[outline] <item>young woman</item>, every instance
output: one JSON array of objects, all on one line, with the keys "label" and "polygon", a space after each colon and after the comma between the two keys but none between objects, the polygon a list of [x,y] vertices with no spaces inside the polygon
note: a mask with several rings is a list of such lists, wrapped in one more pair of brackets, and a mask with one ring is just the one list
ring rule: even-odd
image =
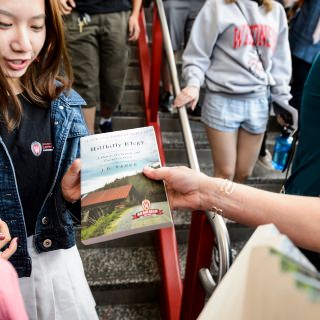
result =
[{"label": "young woman", "polygon": [[273,223],[284,233],[288,235],[300,247],[313,251],[304,252],[313,264],[320,270],[320,240],[318,236],[320,232],[320,172],[319,168],[320,158],[320,142],[319,138],[320,128],[320,53],[316,58],[308,75],[304,88],[301,106],[301,125],[299,135],[299,140],[293,162],[290,176],[285,185],[285,194],[273,193],[234,183],[225,179],[211,178],[203,174],[184,167],[153,169],[146,167],[143,172],[150,178],[158,180],[165,180],[170,202],[172,208],[185,208],[207,210],[214,208],[225,217],[242,223],[256,226],[262,224]]},{"label": "young woman", "polygon": [[[75,190],[73,175],[79,171],[77,162],[71,165],[79,155],[79,138],[87,134],[80,107],[85,101],[71,89],[71,68],[65,51],[64,32],[57,0],[0,0],[0,164],[0,218],[6,222],[13,237],[18,237],[18,247],[16,252],[10,259],[20,277],[19,281],[29,319],[97,319],[94,300],[85,278],[81,260],[76,246],[71,215],[67,208],[75,199],[73,195]],[[63,61],[64,78],[58,76]]]},{"label": "young woman", "polygon": [[190,103],[193,109],[199,97],[199,89],[205,81],[206,87],[206,92],[203,104],[202,115],[211,149],[214,166],[214,175],[241,182],[251,174],[259,153],[261,143],[268,119],[270,99],[281,105],[287,105],[290,98],[290,90],[289,83],[291,75],[291,65],[286,15],[283,8],[280,4],[270,0],[208,0],[196,18],[189,41],[183,55],[183,77],[187,85],[176,98],[175,103],[177,107]]}]

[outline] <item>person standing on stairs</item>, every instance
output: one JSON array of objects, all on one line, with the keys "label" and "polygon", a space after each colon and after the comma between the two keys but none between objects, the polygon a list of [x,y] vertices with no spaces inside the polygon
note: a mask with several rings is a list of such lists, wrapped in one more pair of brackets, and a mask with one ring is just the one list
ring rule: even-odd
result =
[{"label": "person standing on stairs", "polygon": [[230,179],[242,183],[252,172],[258,156],[269,115],[269,104],[271,99],[281,105],[287,105],[291,97],[289,83],[291,76],[291,64],[286,13],[281,4],[270,0],[208,0],[199,13],[194,23],[188,43],[183,55],[183,77],[187,85],[176,98],[174,104],[178,107],[190,104],[193,109],[199,98],[199,88],[206,82],[206,91],[202,107],[202,115],[201,119],[205,126],[211,149],[214,166],[214,176]]},{"label": "person standing on stairs", "polygon": [[273,223],[297,245],[305,250],[302,251],[320,272],[320,172],[319,168],[320,158],[320,142],[319,138],[320,130],[320,53],[314,61],[306,80],[301,100],[300,135],[299,142],[293,159],[291,172],[289,178],[285,181],[283,190],[285,194],[266,191],[244,185],[237,184],[229,180],[209,177],[202,173],[197,172],[185,167],[181,167],[153,169],[148,167],[144,168],[145,175],[152,179],[164,180],[172,209],[185,208],[196,210],[213,210],[224,217],[247,225],[256,226],[264,224]]},{"label": "person standing on stairs", "polygon": [[[164,0],[163,3],[170,36],[175,58],[177,59],[178,52],[185,47],[189,38],[193,23],[205,0]],[[172,104],[174,99],[173,92],[173,87],[165,53],[164,52],[161,71],[162,85],[162,91],[159,98],[159,107],[160,111],[168,112],[173,112]],[[195,109],[196,110],[189,110],[190,117],[194,116],[201,117],[201,108],[199,103]]]},{"label": "person standing on stairs", "polygon": [[81,95],[88,104],[82,108],[89,131],[92,135],[95,131],[96,110],[100,104],[100,131],[105,132],[112,131],[112,115],[114,111],[121,103],[124,91],[129,58],[130,41],[136,41],[141,33],[138,21],[142,0],[60,0],[61,10],[65,17],[66,34],[67,44],[75,77],[74,87]]}]

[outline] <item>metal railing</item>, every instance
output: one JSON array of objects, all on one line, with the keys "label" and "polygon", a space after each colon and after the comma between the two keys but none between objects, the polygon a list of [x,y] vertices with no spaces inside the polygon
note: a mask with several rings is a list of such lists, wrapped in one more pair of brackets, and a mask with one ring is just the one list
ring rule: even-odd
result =
[{"label": "metal railing", "polygon": [[[223,276],[227,271],[231,263],[230,242],[228,232],[223,218],[211,212],[206,212],[206,215],[211,225],[216,238],[216,242],[219,254],[219,274],[215,283],[209,272],[202,271],[200,276],[206,287],[211,289],[207,292],[212,294],[212,284],[219,283]],[[162,0],[155,0],[156,5],[158,12],[162,31],[164,48],[171,76],[173,87],[175,97],[181,92],[174,55],[164,9]],[[200,171],[200,168],[196,152],[189,121],[187,114],[186,108],[185,106],[178,109],[179,117],[185,144],[190,167],[196,171]],[[187,307],[182,304],[182,308]],[[186,271],[188,273],[188,265]],[[186,273],[186,280],[188,276]],[[190,240],[194,241],[196,240],[192,239]]]}]

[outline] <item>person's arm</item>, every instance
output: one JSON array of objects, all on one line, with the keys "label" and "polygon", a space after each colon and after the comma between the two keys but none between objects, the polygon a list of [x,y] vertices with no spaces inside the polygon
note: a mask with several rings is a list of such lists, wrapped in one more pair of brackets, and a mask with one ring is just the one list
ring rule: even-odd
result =
[{"label": "person's arm", "polygon": [[213,178],[185,167],[165,167],[157,169],[144,168],[145,175],[156,180],[164,180],[166,185],[170,203],[173,209],[183,208],[205,210],[209,210],[213,208],[221,209],[223,217],[245,224],[255,226],[271,223],[275,224],[281,232],[285,234],[297,245],[304,248],[316,251],[320,251],[320,198],[288,195],[274,193],[257,189],[252,187],[217,178]]},{"label": "person's arm", "polygon": [[132,11],[131,15],[129,19],[129,36],[128,40],[131,41],[136,41],[139,37],[140,34],[139,17],[142,1],[143,0],[132,0]]},{"label": "person's arm", "polygon": [[183,53],[182,60],[183,60],[182,71],[182,75],[186,85],[200,88],[205,79],[205,74],[211,63],[211,56],[219,34],[219,14],[216,1],[207,1],[198,14],[193,24],[189,39],[186,48]]},{"label": "person's arm", "polygon": [[286,15],[284,9],[279,5],[279,27],[277,41],[274,53],[272,57],[272,62],[271,75],[276,84],[271,86],[271,95],[272,101],[274,101],[280,105],[288,105],[289,100],[291,99],[290,88],[289,84],[291,79],[292,72],[291,57],[290,49],[288,37],[288,28]]},{"label": "person's arm", "polygon": [[186,85],[177,96],[174,102],[174,107],[179,107],[190,104],[191,109],[194,109],[198,101],[200,88],[203,83],[205,78],[205,74],[211,63],[211,55],[218,36],[219,29],[217,24],[218,18],[218,13],[216,7],[216,3],[207,1],[198,14],[192,27],[192,29],[186,48],[184,51],[183,56],[182,76]]}]

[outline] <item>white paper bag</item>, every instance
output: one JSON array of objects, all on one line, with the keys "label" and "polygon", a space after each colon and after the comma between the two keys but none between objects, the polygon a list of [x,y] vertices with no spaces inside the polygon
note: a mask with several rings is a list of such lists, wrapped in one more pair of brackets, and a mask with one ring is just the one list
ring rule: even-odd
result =
[{"label": "white paper bag", "polygon": [[[288,238],[284,235],[280,234],[276,227],[272,225],[258,227],[241,252],[205,306],[198,319],[203,320],[211,319],[226,320],[247,320],[288,319],[292,320],[311,319],[320,319],[320,290],[315,289],[320,285],[319,279],[315,279],[319,275],[314,267]],[[308,281],[312,284],[308,290],[299,290],[296,278],[303,278],[303,283]],[[294,267],[292,272],[282,270],[281,263],[287,259]],[[290,313],[286,313],[284,309],[290,309]],[[312,300],[310,296],[310,292],[314,295]]]}]

